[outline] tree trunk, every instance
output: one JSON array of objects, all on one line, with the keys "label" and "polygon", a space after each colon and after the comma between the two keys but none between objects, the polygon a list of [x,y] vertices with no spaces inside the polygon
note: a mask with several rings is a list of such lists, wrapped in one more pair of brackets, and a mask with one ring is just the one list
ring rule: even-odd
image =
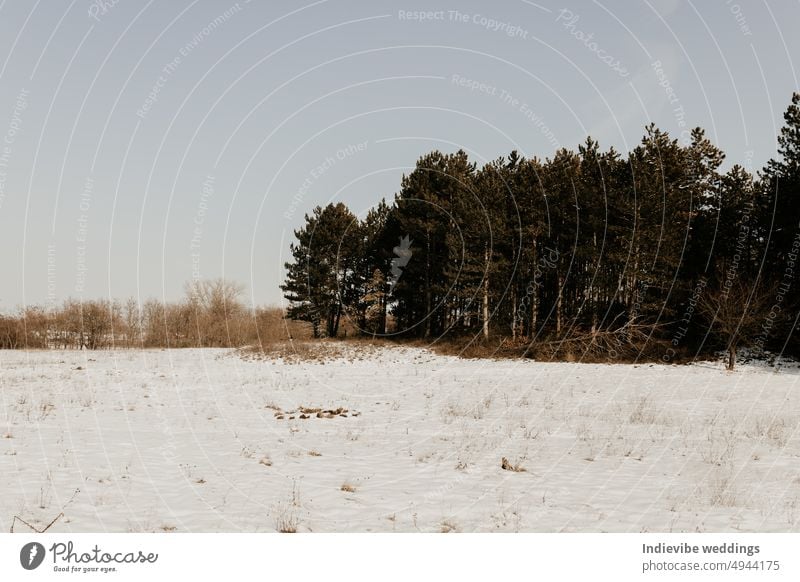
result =
[{"label": "tree trunk", "polygon": [[338,331],[342,309],[342,302],[338,303],[336,308],[335,317],[333,325],[332,334],[331,334],[334,338],[338,336]]},{"label": "tree trunk", "polygon": [[732,344],[728,348],[728,357],[727,370],[733,370],[735,366],[736,356],[736,346]]},{"label": "tree trunk", "polygon": [[483,301],[483,336],[486,341],[489,337],[489,278],[488,274],[489,264],[489,252],[487,247],[485,251],[486,274],[484,278]]},{"label": "tree trunk", "polygon": [[628,308],[628,321],[632,323],[636,316],[634,309],[639,301],[638,292],[638,280],[639,258],[639,247],[637,244],[635,251],[634,265],[629,283],[629,287],[626,291],[626,305]]},{"label": "tree trunk", "polygon": [[563,283],[563,279],[559,274],[558,279],[558,283],[556,301],[556,334],[560,336],[562,325],[562,313]]},{"label": "tree trunk", "polygon": [[518,308],[517,305],[517,299],[516,288],[512,292],[512,340],[516,340],[517,332],[517,323],[518,318],[517,313]]},{"label": "tree trunk", "polygon": [[426,238],[426,259],[425,278],[426,282],[425,295],[425,307],[426,311],[425,316],[425,326],[424,337],[430,337],[431,331],[431,291],[430,284],[431,286],[430,273],[430,233],[428,230]]},{"label": "tree trunk", "polygon": [[380,335],[385,335],[386,333],[387,304],[387,300],[386,293],[381,294],[380,303],[379,330]]},{"label": "tree trunk", "polygon": [[534,267],[533,277],[531,281],[531,296],[530,307],[531,311],[529,337],[532,339],[536,336],[537,324],[539,283],[536,279],[536,265],[538,260],[537,255],[537,243],[535,235],[532,242],[532,263]]},{"label": "tree trunk", "polygon": [[334,336],[335,331],[334,333],[335,312],[333,307],[328,314],[326,324],[326,334],[329,338]]}]

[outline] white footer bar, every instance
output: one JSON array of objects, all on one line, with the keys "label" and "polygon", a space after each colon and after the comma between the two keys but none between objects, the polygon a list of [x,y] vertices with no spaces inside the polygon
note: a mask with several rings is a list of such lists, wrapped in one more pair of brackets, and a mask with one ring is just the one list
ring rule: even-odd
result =
[{"label": "white footer bar", "polygon": [[800,580],[800,534],[294,534],[1,534],[0,539],[0,580],[171,580],[227,580],[233,581],[282,579],[332,581],[433,580],[695,580],[699,581]]}]

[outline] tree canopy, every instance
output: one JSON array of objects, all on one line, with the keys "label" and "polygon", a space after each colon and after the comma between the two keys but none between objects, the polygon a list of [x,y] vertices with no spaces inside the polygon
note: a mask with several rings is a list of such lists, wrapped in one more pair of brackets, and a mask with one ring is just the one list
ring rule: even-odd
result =
[{"label": "tree canopy", "polygon": [[[522,346],[565,341],[611,333],[630,339],[630,329],[648,330],[642,337],[664,355],[748,345],[797,352],[795,273],[800,240],[800,94],[794,94],[778,139],[778,155],[755,177],[737,163],[723,173],[724,154],[697,127],[686,145],[651,124],[638,145],[625,156],[589,138],[575,150],[559,149],[550,158],[524,157],[516,151],[478,167],[462,150],[452,153],[434,151],[421,156],[390,204],[382,202],[366,216],[358,219],[341,203],[315,208],[297,232],[283,288],[291,317],[312,322],[319,335],[336,336],[343,317],[362,334],[434,338],[467,336],[484,341],[494,337]],[[726,308],[716,315],[698,307],[698,290]],[[734,290],[743,308],[733,308],[725,290]],[[769,328],[756,343],[754,334],[767,323]],[[717,321],[738,313],[743,321]],[[765,323],[757,320],[770,310],[774,315]]]}]

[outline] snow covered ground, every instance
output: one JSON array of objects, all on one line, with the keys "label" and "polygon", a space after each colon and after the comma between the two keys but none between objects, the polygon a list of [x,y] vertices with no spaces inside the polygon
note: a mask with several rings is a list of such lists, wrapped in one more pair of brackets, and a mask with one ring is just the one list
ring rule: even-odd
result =
[{"label": "snow covered ground", "polygon": [[[0,351],[0,528],[8,532],[15,515],[40,528],[64,511],[49,531],[435,531],[799,531],[800,523],[800,370],[787,366],[779,373],[755,363],[726,374],[716,362],[679,366],[596,365],[455,359],[412,348],[347,348],[342,359],[294,363],[244,358],[232,350],[48,352]],[[17,520],[14,531],[30,531]]]}]

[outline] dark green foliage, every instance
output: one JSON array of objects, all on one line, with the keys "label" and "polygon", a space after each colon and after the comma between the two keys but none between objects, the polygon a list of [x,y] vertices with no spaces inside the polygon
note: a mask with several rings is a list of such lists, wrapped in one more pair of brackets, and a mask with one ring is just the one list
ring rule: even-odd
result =
[{"label": "dark green foliage", "polygon": [[286,263],[287,279],[281,287],[286,297],[292,304],[288,311],[289,318],[311,322],[316,338],[324,332],[329,337],[336,337],[345,306],[355,306],[362,296],[365,274],[363,264],[365,255],[361,224],[343,203],[315,208],[311,216],[306,215],[306,226],[294,232],[298,242],[291,244],[291,252],[295,262]]},{"label": "dark green foliage", "polygon": [[[625,157],[589,138],[575,151],[562,149],[546,160],[522,158],[517,151],[477,168],[462,150],[449,155],[435,150],[419,159],[414,170],[404,178],[391,206],[383,202],[360,222],[341,204],[316,209],[297,234],[284,292],[292,304],[289,314],[335,337],[341,316],[348,316],[365,335],[400,335],[425,338],[464,337],[483,342],[492,338],[525,350],[548,343],[577,346],[585,338],[594,346],[624,342],[627,350],[641,339],[641,353],[687,354],[694,351],[728,347],[725,337],[739,346],[798,350],[793,327],[797,312],[794,285],[800,239],[800,95],[793,96],[779,140],[779,154],[756,179],[739,164],[720,174],[724,155],[699,128],[692,131],[689,144],[682,144],[651,124],[640,143]],[[716,321],[702,295],[715,296],[727,315],[748,314],[747,325]],[[772,303],[780,303],[766,330],[754,339],[759,320]],[[759,310],[731,305],[732,300],[759,304]],[[729,299],[729,290],[746,291],[746,297]]]}]

